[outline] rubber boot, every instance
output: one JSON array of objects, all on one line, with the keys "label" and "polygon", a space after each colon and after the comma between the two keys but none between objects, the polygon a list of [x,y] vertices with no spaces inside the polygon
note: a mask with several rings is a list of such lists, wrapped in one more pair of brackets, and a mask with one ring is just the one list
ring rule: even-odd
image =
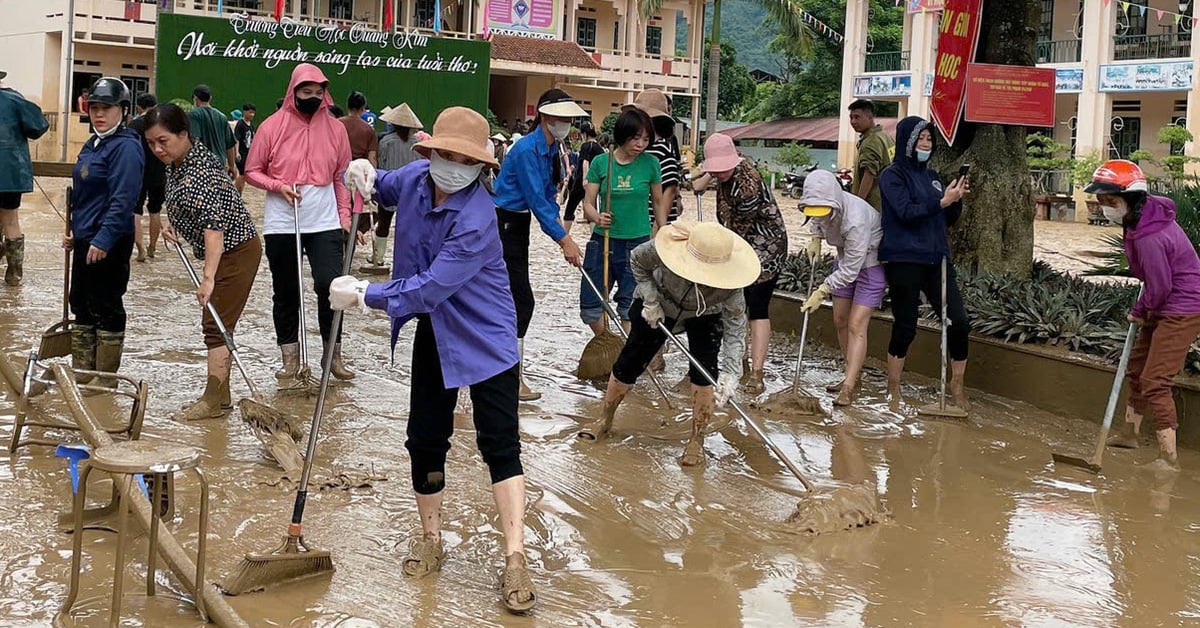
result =
[{"label": "rubber boot", "polygon": [[222,408],[221,401],[222,391],[228,391],[228,382],[220,380],[213,375],[209,375],[202,396],[197,400],[184,406],[182,410],[176,414],[176,420],[183,421],[189,421],[220,418],[227,412]]},{"label": "rubber boot", "polygon": [[276,380],[284,380],[296,378],[300,368],[299,359],[299,342],[280,345],[282,360],[282,368],[275,372]]},{"label": "rubber boot", "polygon": [[541,393],[532,391],[525,383],[523,365],[524,367],[524,339],[518,339],[519,365],[519,379],[520,385],[518,397],[520,401],[534,401],[541,398]]},{"label": "rubber boot", "polygon": [[354,379],[356,373],[348,368],[343,361],[341,354],[341,342],[333,344],[333,354],[330,369],[330,374],[337,379],[344,381]]},{"label": "rubber boot", "polygon": [[587,425],[576,434],[579,439],[598,441],[602,440],[609,434],[617,409],[631,388],[631,386],[620,381],[610,375],[608,386],[605,393],[601,418]]},{"label": "rubber boot", "polygon": [[1180,469],[1177,455],[1176,440],[1176,436],[1177,432],[1175,428],[1160,429],[1156,431],[1156,438],[1160,449],[1159,458],[1148,466],[1152,467],[1156,470],[1177,471]]},{"label": "rubber boot", "polygon": [[[72,367],[78,370],[96,370],[97,333],[95,327],[90,325],[73,324],[71,330]],[[93,379],[92,375],[76,374],[76,384],[81,385],[90,383]]]},{"label": "rubber boot", "polygon": [[376,265],[384,268],[388,267],[388,263],[386,255],[389,237],[374,236],[372,250],[372,263]]},{"label": "rubber boot", "polygon": [[1142,415],[1138,413],[1131,407],[1127,405],[1125,416],[1125,421],[1122,426],[1116,430],[1118,431],[1107,439],[1106,445],[1110,447],[1128,449],[1135,449],[1140,447],[1139,437]]},{"label": "rubber boot", "polygon": [[887,381],[889,406],[892,411],[899,411],[903,403],[901,388],[901,378],[904,368],[906,358],[895,357],[889,354],[887,360]]},{"label": "rubber boot", "polygon": [[18,286],[22,280],[25,242],[25,238],[23,235],[13,239],[9,239],[5,238],[5,256],[7,259],[7,266],[5,274],[5,281],[8,286]]},{"label": "rubber boot", "polygon": [[967,360],[958,361],[952,359],[950,363],[951,369],[951,380],[949,384],[952,405],[956,406],[964,411],[970,411],[970,403],[965,392],[965,372],[967,365]]},{"label": "rubber boot", "polygon": [[[109,373],[116,373],[120,367],[123,350],[125,332],[116,332],[97,330],[96,359],[96,370]],[[117,386],[117,379],[110,377],[99,376],[92,384],[114,390]]]},{"label": "rubber boot", "polygon": [[233,407],[231,394],[229,377],[229,373],[227,370],[227,379],[221,381],[220,402],[220,406],[222,410],[227,411],[232,410]]},{"label": "rubber boot", "polygon": [[746,382],[743,386],[743,390],[750,395],[757,395],[762,393],[765,388],[763,371],[760,369],[751,369],[749,376]]},{"label": "rubber boot", "polygon": [[693,386],[692,400],[693,404],[692,415],[692,434],[679,460],[680,465],[686,467],[702,465],[705,460],[703,446],[705,428],[711,420],[715,405],[714,396],[714,390],[712,386]]}]

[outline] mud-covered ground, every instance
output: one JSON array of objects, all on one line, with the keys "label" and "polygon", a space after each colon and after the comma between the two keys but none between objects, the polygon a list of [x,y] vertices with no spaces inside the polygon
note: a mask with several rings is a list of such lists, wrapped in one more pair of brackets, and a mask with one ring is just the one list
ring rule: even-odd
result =
[{"label": "mud-covered ground", "polygon": [[[669,412],[643,382],[618,414],[615,437],[601,445],[575,442],[577,425],[599,412],[601,390],[570,375],[588,335],[576,316],[579,280],[544,237],[535,234],[535,288],[541,300],[527,344],[529,382],[545,396],[520,408],[529,498],[526,534],[541,603],[532,617],[511,617],[501,608],[494,588],[500,561],[499,536],[487,483],[467,420],[460,421],[450,458],[445,516],[448,559],[441,574],[416,582],[402,577],[399,563],[417,523],[404,446],[411,329],[403,330],[394,365],[389,362],[386,318],[348,314],[345,352],[360,377],[332,393],[316,461],[319,475],[333,469],[365,469],[386,479],[356,490],[312,491],[304,520],[307,540],[332,552],[337,571],[332,578],[229,599],[231,604],[254,626],[736,626],[992,626],[1025,625],[1140,626],[1188,624],[1200,616],[1199,455],[1183,451],[1180,475],[1160,478],[1136,465],[1154,458],[1153,450],[1109,451],[1100,477],[1051,465],[1051,451],[1089,455],[1095,424],[1065,420],[1008,400],[973,393],[974,413],[966,422],[935,421],[886,411],[881,371],[868,371],[861,405],[826,418],[762,417],[770,434],[821,488],[872,478],[893,517],[871,528],[817,537],[800,536],[783,521],[796,505],[799,485],[739,421],[728,422],[708,439],[706,467],[684,470],[676,463],[687,429],[684,398]],[[160,248],[158,259],[134,266],[128,297],[129,329],[123,372],[149,381],[151,393],[144,437],[200,446],[214,495],[209,542],[210,574],[220,580],[246,551],[271,549],[285,530],[293,496],[240,417],[183,425],[169,415],[198,394],[205,378],[198,309],[177,258]],[[47,625],[66,593],[71,537],[56,531],[56,517],[69,507],[70,486],[65,463],[47,447],[30,446],[0,461],[0,625]],[[27,195],[24,225],[29,234],[25,286],[0,289],[0,346],[10,357],[33,348],[41,331],[58,319],[62,256],[56,245],[62,224],[40,195]],[[251,375],[273,403],[308,422],[314,400],[276,395],[272,371],[279,365],[270,316],[269,274],[264,263],[238,337]],[[90,626],[106,623],[114,535],[92,531],[85,538],[84,602],[75,615]],[[193,626],[199,623],[190,608],[163,598],[128,620],[128,625]],[[188,548],[195,548],[196,486],[180,479],[177,503],[183,519],[170,525]],[[780,335],[771,349],[768,384],[772,392],[788,386],[795,340]],[[804,381],[813,392],[838,377],[831,352],[816,351]],[[144,537],[135,544],[126,592],[139,591],[145,563]],[[914,405],[932,400],[933,382],[911,377],[905,391]],[[66,416],[62,402],[52,396],[36,401],[34,415]],[[668,356],[667,384],[678,381],[686,365],[678,354]],[[102,397],[88,401],[103,416],[124,412]],[[12,397],[0,397],[0,423],[11,423]],[[253,212],[261,212],[261,194],[247,194]],[[310,352],[319,355],[314,315]],[[50,192],[61,207],[61,182]],[[1081,390],[1063,394],[1098,395],[1107,391]],[[128,600],[131,617],[142,603]]]}]

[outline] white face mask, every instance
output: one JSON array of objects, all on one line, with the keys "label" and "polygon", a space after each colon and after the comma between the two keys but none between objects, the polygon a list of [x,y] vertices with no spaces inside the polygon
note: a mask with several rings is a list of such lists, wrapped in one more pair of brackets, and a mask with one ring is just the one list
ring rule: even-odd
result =
[{"label": "white face mask", "polygon": [[1106,219],[1115,224],[1121,224],[1128,211],[1127,207],[1123,201],[1118,201],[1119,205],[1113,206],[1101,206],[1102,211]]},{"label": "white face mask", "polygon": [[552,136],[556,139],[560,141],[566,138],[570,131],[571,125],[569,121],[567,122],[558,122],[547,125]]},{"label": "white face mask", "polygon": [[434,182],[439,189],[448,194],[453,194],[467,187],[477,180],[484,164],[468,165],[461,164],[442,158],[436,150],[430,152],[430,174]]}]

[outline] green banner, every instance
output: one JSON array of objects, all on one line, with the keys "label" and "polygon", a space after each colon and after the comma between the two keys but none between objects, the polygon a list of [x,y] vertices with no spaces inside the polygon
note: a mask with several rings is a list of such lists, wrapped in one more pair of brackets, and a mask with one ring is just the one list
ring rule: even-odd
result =
[{"label": "green banner", "polygon": [[156,52],[156,95],[161,103],[179,98],[190,101],[194,86],[206,83],[213,91],[213,106],[227,113],[248,102],[256,104],[259,121],[275,110],[275,102],[285,94],[293,67],[305,61],[319,66],[329,79],[329,93],[343,110],[351,90],[365,93],[371,111],[380,112],[384,106],[407,102],[429,130],[438,112],[449,106],[466,106],[486,115],[488,99],[490,43],[433,37],[415,31],[392,33],[374,31],[359,23],[350,28],[249,18],[240,14],[221,18],[159,13]]}]

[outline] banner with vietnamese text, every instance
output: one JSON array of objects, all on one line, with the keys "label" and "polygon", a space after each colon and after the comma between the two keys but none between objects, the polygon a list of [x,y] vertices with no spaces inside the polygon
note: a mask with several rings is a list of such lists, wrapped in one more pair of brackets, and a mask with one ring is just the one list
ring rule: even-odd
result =
[{"label": "banner with vietnamese text", "polygon": [[974,61],[979,35],[983,0],[947,0],[939,24],[938,53],[936,58],[931,110],[933,120],[949,143],[953,144],[961,117],[965,96],[967,65]]}]

